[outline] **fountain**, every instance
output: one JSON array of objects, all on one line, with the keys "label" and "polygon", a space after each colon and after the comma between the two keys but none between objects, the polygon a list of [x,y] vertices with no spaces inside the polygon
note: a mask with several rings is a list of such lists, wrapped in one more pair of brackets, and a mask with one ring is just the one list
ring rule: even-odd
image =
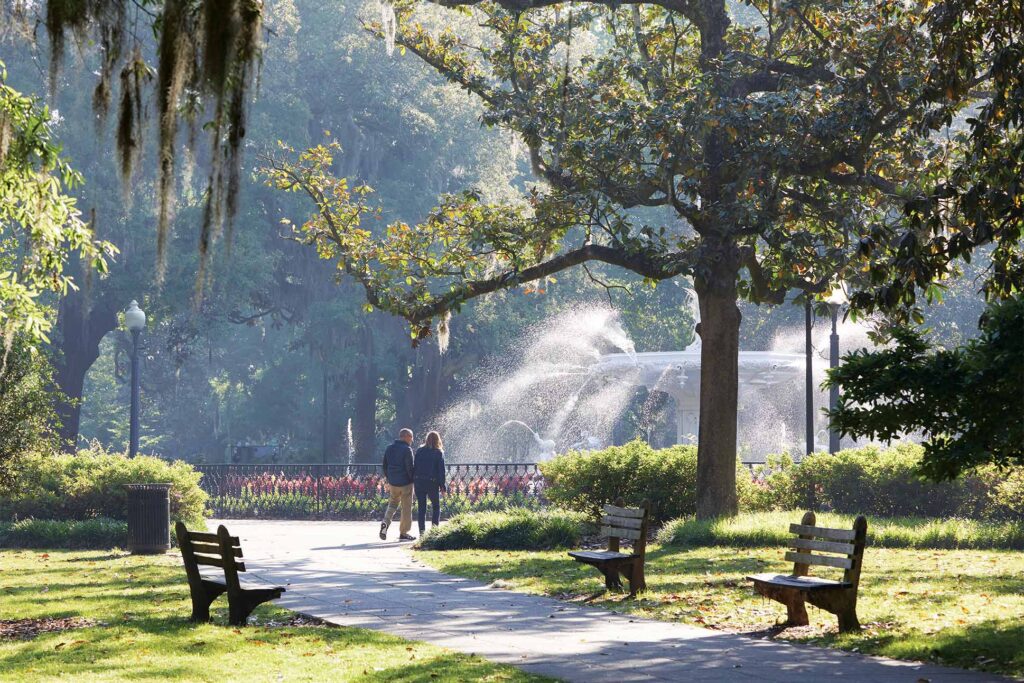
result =
[{"label": "fountain", "polygon": [[[674,399],[676,407],[676,439],[678,443],[694,442],[698,429],[700,381],[700,347],[695,344],[682,351],[623,354],[616,353],[603,355],[592,369],[594,375],[608,381],[618,381],[666,393]],[[771,388],[792,382],[797,383],[804,378],[805,358],[799,354],[772,352],[739,352],[739,382],[742,394],[748,394],[762,388]],[[741,404],[748,400],[750,396],[741,396]]]},{"label": "fountain", "polygon": [[[519,462],[544,460],[566,450],[591,450],[615,442],[615,426],[644,390],[672,410],[671,442],[695,443],[698,430],[701,350],[699,338],[682,351],[637,353],[615,310],[599,306],[578,308],[540,323],[522,337],[531,342],[479,370],[470,380],[465,399],[448,408],[432,425],[442,431],[452,462],[510,461]],[[739,357],[739,432],[737,448],[743,460],[756,461],[773,452],[802,453],[805,359],[801,342],[799,350],[789,343],[803,332],[781,335],[771,351],[741,351]],[[815,386],[821,383],[825,363],[816,355]],[[816,414],[822,406],[823,396],[816,396]],[[862,334],[846,337],[851,341],[864,339]]]}]

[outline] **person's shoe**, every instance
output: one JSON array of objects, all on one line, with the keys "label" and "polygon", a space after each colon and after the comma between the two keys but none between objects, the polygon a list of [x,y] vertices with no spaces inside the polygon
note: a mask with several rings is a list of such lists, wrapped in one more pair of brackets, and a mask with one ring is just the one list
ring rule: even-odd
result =
[{"label": "person's shoe", "polygon": [[388,524],[385,522],[381,524],[379,535],[380,540],[386,540],[388,528]]},{"label": "person's shoe", "polygon": [[419,532],[420,537],[424,536],[426,532],[425,528],[421,528],[420,527]]},{"label": "person's shoe", "polygon": [[399,538],[400,541],[412,541],[417,539],[413,536],[409,534],[401,534]]}]

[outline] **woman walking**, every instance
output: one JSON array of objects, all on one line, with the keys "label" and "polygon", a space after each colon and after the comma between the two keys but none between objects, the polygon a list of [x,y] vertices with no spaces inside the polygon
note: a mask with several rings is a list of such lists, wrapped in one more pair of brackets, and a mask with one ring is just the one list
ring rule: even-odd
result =
[{"label": "woman walking", "polygon": [[439,496],[441,488],[445,487],[445,466],[442,441],[437,431],[432,431],[427,434],[424,445],[417,449],[414,459],[414,487],[417,500],[419,533],[421,537],[425,532],[426,506],[429,497],[432,507],[432,526],[436,527],[439,523],[440,512],[439,505]]}]

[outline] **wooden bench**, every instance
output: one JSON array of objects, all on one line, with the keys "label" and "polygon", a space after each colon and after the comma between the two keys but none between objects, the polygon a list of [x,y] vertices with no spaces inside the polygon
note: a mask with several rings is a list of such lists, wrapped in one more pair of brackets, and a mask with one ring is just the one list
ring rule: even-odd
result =
[{"label": "wooden bench", "polygon": [[[816,519],[813,512],[806,512],[800,524],[790,524],[790,532],[797,536],[788,545],[796,550],[785,554],[785,560],[795,562],[791,576],[767,573],[748,576],[758,594],[785,604],[788,614],[786,625],[800,626],[809,624],[805,602],[837,615],[840,632],[859,630],[860,626],[856,612],[857,596],[867,529],[866,517],[856,517],[852,530],[827,528],[815,526]],[[817,565],[844,569],[842,581],[809,576],[809,565]],[[811,551],[830,554],[815,554]]]},{"label": "wooden bench", "polygon": [[[649,504],[645,501],[640,508],[625,508],[621,498],[616,501],[616,505],[603,505],[601,534],[608,537],[608,549],[604,551],[572,551],[568,553],[575,561],[596,567],[605,577],[606,588],[610,590],[618,590],[622,588],[620,574],[628,579],[631,597],[646,589],[644,567],[649,515]],[[627,554],[620,551],[620,539],[632,540],[632,552]]]},{"label": "wooden bench", "polygon": [[[237,573],[245,571],[244,563],[236,559],[243,557],[238,536],[231,536],[225,526],[220,525],[216,533],[189,531],[180,520],[175,528],[189,584],[193,608],[191,617],[193,621],[204,622],[210,620],[209,606],[222,593],[227,593],[229,606],[229,625],[244,626],[251,612],[260,604],[279,598],[284,591],[284,587],[242,586]],[[199,570],[199,564],[223,568],[223,579],[204,577]]]}]

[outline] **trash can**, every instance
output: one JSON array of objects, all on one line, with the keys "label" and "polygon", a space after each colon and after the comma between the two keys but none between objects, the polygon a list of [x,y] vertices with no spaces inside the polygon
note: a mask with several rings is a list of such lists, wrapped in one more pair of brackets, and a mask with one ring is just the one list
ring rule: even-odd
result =
[{"label": "trash can", "polygon": [[169,490],[172,484],[166,483],[149,483],[145,484],[128,484],[127,514],[128,522],[128,550],[133,554],[158,554],[167,552],[170,548]]}]

